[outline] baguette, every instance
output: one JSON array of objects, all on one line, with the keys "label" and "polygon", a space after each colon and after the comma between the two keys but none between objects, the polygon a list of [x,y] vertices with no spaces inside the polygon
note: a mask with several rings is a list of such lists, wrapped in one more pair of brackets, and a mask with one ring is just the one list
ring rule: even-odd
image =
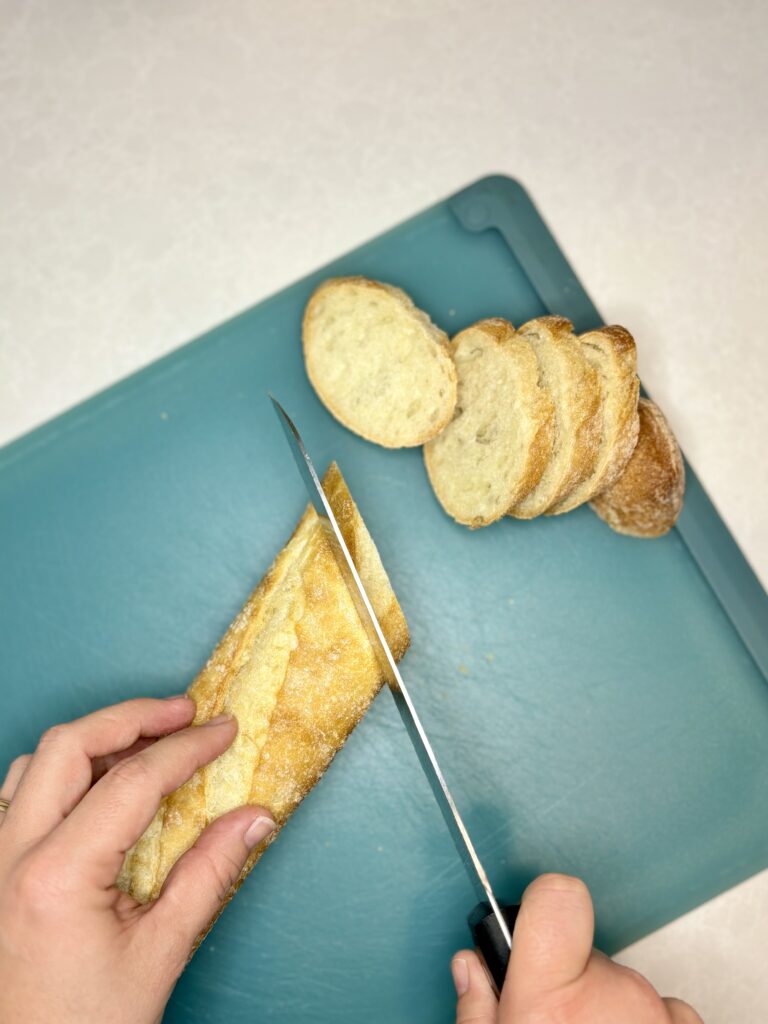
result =
[{"label": "baguette", "polygon": [[636,371],[636,346],[631,334],[621,326],[609,326],[585,333],[578,339],[585,357],[597,372],[600,381],[602,410],[601,438],[594,454],[594,462],[582,480],[547,510],[547,514],[562,514],[588,501],[611,485],[620,475],[627,463],[637,442],[639,427],[638,411],[639,381]]},{"label": "baguette", "polygon": [[608,488],[592,500],[591,505],[596,514],[617,532],[637,537],[650,538],[662,536],[674,526],[682,508],[685,486],[685,469],[679,446],[661,410],[652,401],[642,398],[639,402],[639,437],[635,448],[621,476]]},{"label": "baguette", "polygon": [[516,518],[531,519],[541,514],[582,481],[595,463],[602,424],[600,387],[597,372],[587,360],[568,320],[553,315],[530,321],[519,328],[517,332],[531,344],[537,357],[541,378],[554,406],[554,444],[551,456],[537,485],[511,509],[510,514]]},{"label": "baguette", "polygon": [[[156,898],[173,863],[195,842],[206,825],[228,811],[246,803],[268,807],[279,829],[317,782],[384,682],[384,675],[314,509],[308,508],[285,546],[188,691],[198,706],[193,724],[200,724],[225,711],[236,715],[240,728],[231,747],[163,801],[151,825],[125,857],[118,886],[143,903]],[[408,627],[375,547],[335,463],[324,476],[324,488],[340,524],[345,539],[395,657],[401,658],[409,643]],[[222,909],[273,839],[276,832],[252,851],[238,882],[226,896]]]},{"label": "baguette", "polygon": [[450,344],[458,375],[458,402],[453,420],[440,435],[423,448],[429,480],[441,505],[456,521],[474,528],[487,525],[503,516],[539,483],[553,448],[553,406],[539,382],[539,367],[530,341],[519,335],[506,319],[486,319],[460,332]]},{"label": "baguette", "polygon": [[329,279],[317,288],[306,307],[302,327],[305,363],[308,376],[321,401],[343,425],[368,440],[390,448],[418,446],[433,438],[449,423],[455,406],[457,389],[456,372],[447,347],[447,336],[398,288],[361,277]]}]

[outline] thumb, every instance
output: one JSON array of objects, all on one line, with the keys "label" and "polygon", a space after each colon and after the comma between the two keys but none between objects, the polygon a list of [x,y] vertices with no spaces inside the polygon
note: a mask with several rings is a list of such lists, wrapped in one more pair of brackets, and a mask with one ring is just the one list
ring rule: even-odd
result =
[{"label": "thumb", "polygon": [[154,924],[169,942],[174,937],[182,947],[181,954],[185,960],[197,936],[213,919],[231,888],[237,881],[251,851],[275,830],[276,825],[268,811],[259,806],[245,806],[222,816],[206,828],[195,843],[176,863],[166,879],[159,897],[150,911]]},{"label": "thumb", "polygon": [[562,875],[548,874],[537,878],[524,893],[515,926],[509,967],[502,997],[502,1008],[514,999],[515,1007],[535,1002],[543,995],[565,986],[579,978],[585,970],[591,954],[594,934],[594,913],[589,890],[580,879]]},{"label": "thumb", "polygon": [[463,950],[455,955],[450,965],[458,998],[457,1007],[456,1024],[496,1024],[497,1020],[498,1006],[496,998],[477,955],[472,951]]}]

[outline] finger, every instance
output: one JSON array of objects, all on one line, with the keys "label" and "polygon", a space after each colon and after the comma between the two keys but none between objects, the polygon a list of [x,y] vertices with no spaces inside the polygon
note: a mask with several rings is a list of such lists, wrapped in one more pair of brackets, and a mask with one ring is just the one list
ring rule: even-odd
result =
[{"label": "finger", "polygon": [[13,760],[9,767],[5,778],[0,789],[0,797],[8,801],[12,799],[16,791],[20,781],[31,759],[31,754],[23,754]]},{"label": "finger", "polygon": [[157,738],[153,737],[143,737],[138,740],[127,749],[92,759],[92,782],[96,782],[101,778],[116,764],[123,760],[136,754],[155,743]]},{"label": "finger", "polygon": [[451,970],[457,994],[456,1024],[496,1024],[498,1012],[498,1003],[484,969],[476,953],[465,949],[454,956],[451,963]]},{"label": "finger", "polygon": [[525,891],[515,926],[510,963],[501,1000],[502,1010],[513,1000],[516,1008],[535,1002],[542,996],[570,984],[583,974],[591,955],[594,932],[594,913],[589,891],[581,880],[569,876],[550,874],[537,878]]},{"label": "finger", "polygon": [[663,1001],[669,1013],[672,1024],[703,1024],[702,1019],[696,1011],[687,1003],[675,998],[665,998]]},{"label": "finger", "polygon": [[48,841],[56,846],[58,860],[85,875],[90,883],[109,888],[115,883],[126,852],[143,833],[153,818],[163,797],[171,793],[190,778],[196,770],[213,760],[231,744],[237,732],[237,724],[232,716],[224,715],[199,726],[190,727],[165,737],[133,756],[119,762],[92,788]]},{"label": "finger", "polygon": [[72,722],[55,726],[44,734],[25,772],[14,798],[14,813],[10,818],[17,838],[23,841],[36,841],[53,830],[73,809],[87,792],[93,781],[92,759],[99,758],[130,747],[141,737],[157,737],[186,726],[194,715],[194,701],[182,697],[169,700],[138,699],[105,708]]},{"label": "finger", "polygon": [[240,875],[251,850],[275,831],[276,825],[267,809],[256,806],[248,806],[236,810],[216,820],[203,832],[195,844],[182,856],[168,875],[160,895],[148,915],[166,940],[174,935],[181,964],[185,962],[195,938],[211,921]]}]

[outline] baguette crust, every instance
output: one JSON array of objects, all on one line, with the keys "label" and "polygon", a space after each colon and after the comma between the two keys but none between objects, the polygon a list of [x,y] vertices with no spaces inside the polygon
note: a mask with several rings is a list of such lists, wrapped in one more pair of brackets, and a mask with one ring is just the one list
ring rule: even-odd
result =
[{"label": "baguette crust", "polygon": [[596,514],[617,532],[637,537],[650,538],[662,536],[674,526],[682,508],[685,486],[685,469],[679,446],[662,412],[652,401],[642,398],[639,402],[639,435],[637,444],[622,474],[613,484],[592,500],[591,505]]},{"label": "baguette crust", "polygon": [[551,455],[554,435],[552,402],[539,383],[538,363],[531,344],[504,318],[489,318],[467,328],[455,337],[450,345],[459,376],[458,400],[454,419],[441,435],[424,447],[425,464],[432,488],[445,511],[460,523],[476,529],[500,519],[539,482]]},{"label": "baguette crust", "polygon": [[[163,801],[146,833],[127,854],[117,885],[143,903],[156,898],[173,863],[196,841],[205,826],[229,810],[247,803],[268,807],[279,829],[322,775],[383,684],[385,678],[314,509],[307,508],[291,538],[237,617],[188,691],[198,706],[193,724],[198,725],[225,711],[234,714],[240,727],[233,746]],[[322,483],[396,659],[403,656],[409,642],[408,627],[373,543],[336,464],[331,465]],[[222,909],[276,835],[277,831],[252,852],[238,881],[226,896]]]},{"label": "baguette crust", "polygon": [[448,349],[448,338],[401,288],[359,276],[327,279],[313,293],[305,309],[302,324],[303,351],[308,378],[324,405],[344,426],[368,440],[391,448],[419,446],[436,437],[451,420],[456,402],[457,374]]},{"label": "baguette crust", "polygon": [[559,316],[546,316],[530,321],[518,328],[518,333],[532,344],[554,408],[554,445],[551,456],[538,483],[509,513],[516,518],[531,519],[546,511],[585,478],[596,460],[602,425],[600,384],[597,373],[585,357],[570,321]]},{"label": "baguette crust", "polygon": [[639,381],[636,370],[637,362],[635,342],[631,334],[623,327],[614,325],[585,333],[578,338],[584,355],[596,370],[600,379],[602,395],[602,431],[594,462],[583,479],[547,510],[547,514],[562,514],[582,504],[607,488],[620,476],[636,445],[639,429],[638,411]]}]

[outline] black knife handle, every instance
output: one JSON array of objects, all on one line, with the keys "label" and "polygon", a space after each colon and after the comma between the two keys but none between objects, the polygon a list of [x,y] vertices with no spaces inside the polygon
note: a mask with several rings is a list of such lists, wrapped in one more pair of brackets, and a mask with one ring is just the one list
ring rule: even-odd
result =
[{"label": "black knife handle", "polygon": [[[495,915],[492,911],[489,902],[480,902],[468,917],[468,922],[475,946],[497,995],[502,989],[510,956],[510,952]],[[500,908],[509,928],[512,934],[520,905],[505,905]]]}]

